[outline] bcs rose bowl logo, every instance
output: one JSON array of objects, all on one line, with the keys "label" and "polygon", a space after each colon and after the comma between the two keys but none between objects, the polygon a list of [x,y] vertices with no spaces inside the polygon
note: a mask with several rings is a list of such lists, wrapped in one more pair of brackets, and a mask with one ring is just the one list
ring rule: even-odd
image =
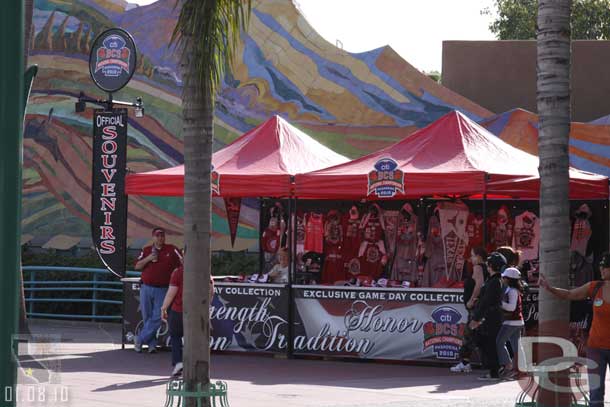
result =
[{"label": "bcs rose bowl logo", "polygon": [[212,193],[214,193],[218,195],[220,195],[220,174],[214,170],[214,168],[212,165],[211,180],[211,189]]},{"label": "bcs rose bowl logo", "polygon": [[461,313],[452,307],[448,306],[443,306],[434,310],[431,315],[434,321],[427,322],[424,326],[424,350],[432,347],[435,354],[438,359],[456,359],[459,353],[459,350],[462,344],[465,324],[459,322],[462,318]]},{"label": "bcs rose bowl logo", "polygon": [[379,197],[390,198],[396,195],[396,193],[404,193],[404,173],[398,168],[398,164],[392,158],[385,158],[378,161],[374,166],[375,170],[368,173],[368,190],[367,195],[371,195],[375,194]]},{"label": "bcs rose bowl logo", "polygon": [[113,34],[104,39],[103,46],[98,49],[96,53],[97,58],[95,68],[96,73],[101,70],[104,76],[109,77],[119,77],[123,71],[128,74],[130,73],[129,60],[130,62],[130,49],[126,47],[126,41],[119,35]]}]

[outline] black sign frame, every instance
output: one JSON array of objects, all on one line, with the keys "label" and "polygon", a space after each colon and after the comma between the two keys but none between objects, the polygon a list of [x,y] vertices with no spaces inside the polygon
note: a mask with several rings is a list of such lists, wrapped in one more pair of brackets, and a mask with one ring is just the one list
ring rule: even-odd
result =
[{"label": "black sign frame", "polygon": [[109,110],[95,108],[93,118],[93,157],[91,213],[91,223],[92,239],[94,247],[105,267],[111,272],[120,278],[124,277],[126,273],[127,239],[127,220],[128,198],[125,192],[125,183],[127,152],[127,134],[128,114],[125,108]]},{"label": "black sign frame", "polygon": [[[126,86],[133,76],[137,66],[137,48],[134,40],[130,33],[120,28],[112,28],[103,32],[97,36],[92,45],[89,57],[89,70],[91,78],[98,88],[109,93],[114,93]],[[108,57],[106,62],[115,62],[120,65],[118,68],[112,64],[108,64],[111,72],[117,72],[111,68],[119,70],[118,78],[113,79],[109,79],[101,75],[105,70],[96,70],[98,63],[98,52],[102,49],[109,50],[103,43],[112,36],[118,36],[123,40],[124,44],[119,51],[122,53],[128,50],[129,52],[126,63],[122,55],[119,59]],[[126,75],[120,67],[127,63],[127,73]]]}]

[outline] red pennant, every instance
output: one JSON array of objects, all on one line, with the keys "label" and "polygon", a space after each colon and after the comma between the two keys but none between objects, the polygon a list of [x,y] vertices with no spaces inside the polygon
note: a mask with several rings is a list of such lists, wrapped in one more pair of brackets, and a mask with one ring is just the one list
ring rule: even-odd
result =
[{"label": "red pennant", "polygon": [[224,201],[227,215],[227,219],[230,231],[231,243],[233,248],[237,232],[240,214],[241,204],[241,198],[224,198]]}]

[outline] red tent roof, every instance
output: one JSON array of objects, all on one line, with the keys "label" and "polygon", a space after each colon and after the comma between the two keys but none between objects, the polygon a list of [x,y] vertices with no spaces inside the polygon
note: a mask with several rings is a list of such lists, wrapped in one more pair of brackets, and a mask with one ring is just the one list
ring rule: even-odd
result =
[{"label": "red tent roof", "polygon": [[[296,196],[300,198],[323,199],[352,199],[384,197],[389,198],[416,198],[426,196],[467,196],[485,193],[491,196],[526,199],[536,199],[539,195],[538,158],[515,148],[504,142],[459,112],[454,111],[397,143],[381,150],[348,163],[296,176]],[[603,199],[608,197],[608,178],[599,175],[570,169],[570,198],[575,199]]]},{"label": "red tent roof", "polygon": [[[348,158],[338,154],[321,144],[280,117],[275,116],[246,133],[224,148],[213,154],[213,163],[214,171],[218,176],[218,196],[251,197],[259,196],[282,197],[291,195],[291,176],[347,162]],[[126,176],[126,194],[162,196],[182,196],[184,192],[184,165],[171,168]]]}]

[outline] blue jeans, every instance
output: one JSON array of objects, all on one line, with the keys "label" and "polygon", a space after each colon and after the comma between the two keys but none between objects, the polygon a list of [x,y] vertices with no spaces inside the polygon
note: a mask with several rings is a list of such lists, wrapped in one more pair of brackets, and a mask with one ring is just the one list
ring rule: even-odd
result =
[{"label": "blue jeans", "polygon": [[168,320],[169,328],[169,332],[171,341],[172,357],[172,364],[174,367],[177,363],[181,363],[183,358],[183,345],[182,341],[183,335],[183,312],[177,312],[173,310],[169,310]]},{"label": "blue jeans", "polygon": [[[603,407],[604,403],[605,383],[606,371],[610,363],[610,349],[588,348],[586,357],[596,362],[598,366],[596,369],[592,369],[587,372],[591,375],[597,374],[599,378],[600,386],[590,389],[590,407]],[[589,376],[590,384],[593,380]]]},{"label": "blue jeans", "polygon": [[496,345],[499,363],[501,366],[505,366],[511,362],[510,355],[505,343],[509,342],[513,353],[513,359],[518,361],[519,341],[523,327],[524,326],[514,326],[503,324],[496,338]]},{"label": "blue jeans", "polygon": [[147,345],[150,347],[156,347],[157,343],[157,332],[161,325],[161,308],[168,288],[155,287],[144,284],[142,284],[140,290],[140,305],[143,321],[143,326],[138,338],[138,343]]}]

